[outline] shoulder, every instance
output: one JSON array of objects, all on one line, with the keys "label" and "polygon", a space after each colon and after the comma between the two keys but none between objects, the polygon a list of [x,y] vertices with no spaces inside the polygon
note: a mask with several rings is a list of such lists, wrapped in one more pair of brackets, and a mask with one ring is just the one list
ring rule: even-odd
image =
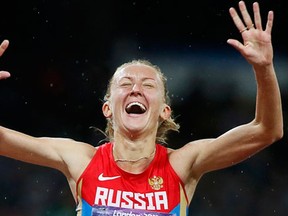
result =
[{"label": "shoulder", "polygon": [[60,150],[58,151],[65,165],[64,168],[64,172],[66,176],[69,175],[73,176],[74,179],[77,179],[90,162],[96,153],[98,148],[99,147],[94,147],[93,145],[83,142],[76,141],[71,139],[62,139],[61,142],[62,145],[59,145]]},{"label": "shoulder", "polygon": [[200,139],[202,140],[198,140],[192,141],[182,146],[181,148],[175,149],[168,148],[167,152],[168,154],[169,160],[172,166],[181,178],[184,179],[191,178],[193,175],[196,179],[197,178],[199,177],[197,173],[193,173],[193,168],[195,164],[197,159],[201,154],[202,150],[203,152],[207,146],[213,139]]}]

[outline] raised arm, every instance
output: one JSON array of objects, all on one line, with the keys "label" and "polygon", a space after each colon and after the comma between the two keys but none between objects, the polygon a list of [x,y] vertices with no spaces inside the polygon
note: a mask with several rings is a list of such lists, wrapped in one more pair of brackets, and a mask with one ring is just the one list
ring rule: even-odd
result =
[{"label": "raised arm", "polygon": [[[263,31],[258,3],[253,3],[254,21],[254,25],[243,1],[239,1],[239,7],[243,20],[243,22],[234,8],[230,8],[229,12],[236,26],[243,38],[243,42],[234,39],[230,39],[226,42],[231,45],[242,54],[245,59],[252,65],[257,83],[257,92],[255,118],[249,123],[236,127],[215,139],[200,140],[189,143],[179,150],[175,152],[175,156],[172,160],[182,179],[187,185],[192,179],[197,180],[206,172],[234,165],[254,154],[278,140],[283,136],[283,125],[280,92],[273,64],[273,52],[271,40],[271,34],[273,22],[273,11],[269,12],[266,26]],[[184,167],[178,162],[181,157],[181,162],[186,161],[188,166]]]},{"label": "raised arm", "polygon": [[276,76],[273,64],[273,51],[271,39],[271,34],[273,23],[274,15],[273,11],[269,11],[265,30],[263,30],[261,20],[259,5],[256,1],[253,5],[254,17],[255,24],[254,25],[243,1],[239,1],[239,6],[244,22],[243,23],[234,8],[230,8],[229,12],[237,28],[242,35],[243,43],[233,39],[229,39],[227,42],[239,51],[243,56],[253,67],[257,83],[257,94],[255,118],[253,124],[259,125],[265,139],[270,144],[280,137],[282,137],[283,131],[283,127],[282,110],[280,93]]}]

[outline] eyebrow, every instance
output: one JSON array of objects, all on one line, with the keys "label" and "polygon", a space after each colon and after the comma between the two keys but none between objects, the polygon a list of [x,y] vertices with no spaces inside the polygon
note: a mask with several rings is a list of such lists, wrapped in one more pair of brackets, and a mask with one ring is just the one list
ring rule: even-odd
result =
[{"label": "eyebrow", "polygon": [[[140,80],[142,81],[151,80],[157,82],[156,79],[147,77],[144,77]],[[124,76],[120,78],[119,77],[119,81],[123,79],[127,79],[131,80],[134,78],[131,76]]]}]

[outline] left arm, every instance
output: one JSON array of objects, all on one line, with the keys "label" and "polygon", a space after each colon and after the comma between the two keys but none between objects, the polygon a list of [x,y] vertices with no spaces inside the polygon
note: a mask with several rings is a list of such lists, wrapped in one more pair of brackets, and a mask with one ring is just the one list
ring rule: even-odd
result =
[{"label": "left arm", "polygon": [[207,172],[231,166],[240,162],[276,141],[283,136],[283,125],[281,99],[279,88],[273,64],[273,50],[271,40],[271,33],[274,17],[272,10],[268,14],[267,26],[265,30],[262,29],[259,6],[257,2],[253,4],[255,27],[246,9],[244,2],[240,0],[239,6],[244,22],[244,24],[234,8],[230,8],[229,12],[236,26],[242,35],[243,43],[231,38],[226,42],[231,45],[242,54],[245,59],[252,65],[257,83],[257,92],[255,118],[249,123],[234,128],[215,139],[200,140],[189,143],[172,154],[170,161],[182,180],[187,184],[193,180],[197,182],[202,175]]}]

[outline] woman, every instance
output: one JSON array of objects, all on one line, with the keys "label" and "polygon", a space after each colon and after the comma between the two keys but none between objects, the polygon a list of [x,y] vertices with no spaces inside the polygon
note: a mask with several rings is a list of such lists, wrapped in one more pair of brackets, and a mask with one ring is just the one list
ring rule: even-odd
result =
[{"label": "woman", "polygon": [[[106,131],[110,141],[96,148],[89,144],[62,138],[33,137],[4,127],[0,127],[0,154],[4,156],[30,163],[49,167],[59,170],[66,176],[77,205],[77,215],[86,215],[188,215],[188,206],[191,201],[198,182],[205,173],[231,166],[240,162],[270,145],[283,136],[283,125],[280,93],[273,63],[273,50],[271,40],[271,34],[274,16],[272,11],[269,12],[265,31],[262,27],[259,6],[257,2],[253,4],[254,24],[248,13],[244,2],[240,0],[239,5],[243,21],[239,16],[234,8],[229,9],[230,14],[243,39],[242,43],[234,39],[226,41],[242,54],[245,59],[252,65],[257,83],[257,95],[255,117],[251,122],[232,129],[217,138],[203,139],[187,143],[177,150],[164,147],[160,143],[166,141],[166,133],[170,130],[178,130],[179,125],[174,122],[165,84],[165,78],[158,67],[146,61],[131,61],[119,67],[114,74],[110,82],[102,109],[104,115],[107,119],[107,126]],[[9,43],[6,39],[0,46],[0,56],[7,48]],[[1,79],[7,78],[11,75],[3,70],[0,74]]]}]

